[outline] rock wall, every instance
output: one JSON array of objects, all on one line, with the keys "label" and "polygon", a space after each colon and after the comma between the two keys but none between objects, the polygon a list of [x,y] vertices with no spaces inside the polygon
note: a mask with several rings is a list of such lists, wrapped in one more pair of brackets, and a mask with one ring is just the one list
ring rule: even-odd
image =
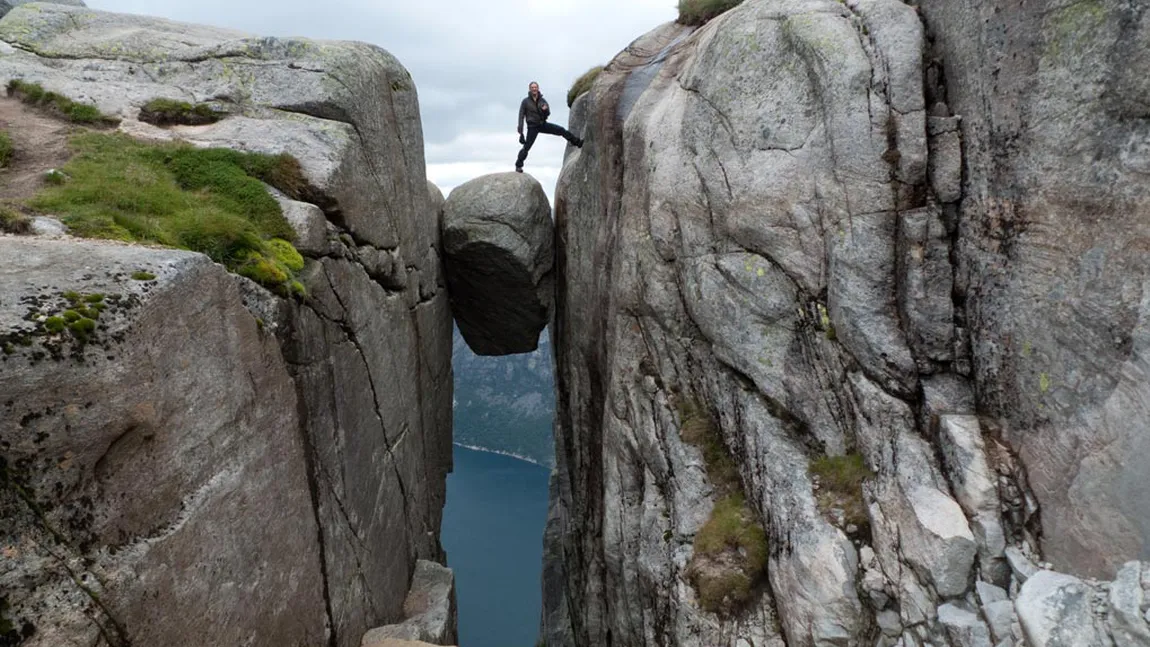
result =
[{"label": "rock wall", "polygon": [[[667,24],[638,39],[615,58],[573,110],[572,127],[588,144],[569,152],[556,194],[556,312],[552,330],[557,379],[556,470],[545,547],[543,636],[548,645],[1142,645],[1145,617],[1127,634],[1122,624],[1146,611],[1145,582],[1125,586],[1145,567],[1131,561],[1112,586],[1080,577],[1114,575],[1126,560],[1143,558],[1147,473],[1137,448],[1146,441],[1140,323],[1147,308],[1141,234],[1147,217],[1145,75],[1136,71],[1145,49],[1146,9],[1126,3],[899,2],[892,0],[749,0],[699,29]],[[687,580],[694,536],[710,515],[714,490],[702,452],[679,437],[688,410],[707,411],[737,465],[744,494],[767,532],[770,559],[754,600],[732,615],[707,613]],[[840,455],[859,456],[872,473],[856,493],[865,520],[852,520],[812,465]]]},{"label": "rock wall", "polygon": [[[234,32],[58,5],[35,4],[14,8],[0,23],[0,79],[23,78],[122,118],[121,130],[135,136],[298,156],[309,182],[307,203],[281,199],[308,262],[302,277],[309,295],[301,301],[282,300],[196,255],[72,240],[41,241],[0,238],[3,334],[23,340],[34,328],[24,296],[57,307],[64,291],[112,293],[133,306],[100,327],[104,343],[51,355],[38,337],[27,347],[14,343],[0,368],[4,410],[0,425],[0,453],[5,465],[0,583],[12,622],[33,626],[27,645],[93,644],[99,635],[107,644],[357,644],[368,629],[405,619],[404,600],[420,559],[443,561],[438,535],[451,454],[451,318],[440,261],[438,227],[442,198],[426,184],[418,101],[410,76],[392,55],[365,44],[258,38]],[[136,121],[140,105],[155,97],[211,102],[229,115],[217,124],[163,129]],[[136,269],[155,272],[155,282],[132,282]],[[28,283],[30,267],[46,278]]]}]

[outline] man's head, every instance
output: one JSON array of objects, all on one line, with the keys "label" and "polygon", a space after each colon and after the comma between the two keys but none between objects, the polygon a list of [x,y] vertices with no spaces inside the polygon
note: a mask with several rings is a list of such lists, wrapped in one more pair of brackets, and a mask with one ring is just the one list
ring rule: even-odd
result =
[{"label": "man's head", "polygon": [[539,87],[537,82],[532,81],[529,85],[529,93],[532,97],[536,97],[540,94]]}]

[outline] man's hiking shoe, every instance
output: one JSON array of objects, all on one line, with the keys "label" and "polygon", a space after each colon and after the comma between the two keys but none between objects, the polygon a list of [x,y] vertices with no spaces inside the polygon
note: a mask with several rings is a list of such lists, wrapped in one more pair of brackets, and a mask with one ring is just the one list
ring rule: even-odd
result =
[{"label": "man's hiking shoe", "polygon": [[515,171],[519,173],[523,173],[523,168],[521,167],[517,167],[516,166]]}]

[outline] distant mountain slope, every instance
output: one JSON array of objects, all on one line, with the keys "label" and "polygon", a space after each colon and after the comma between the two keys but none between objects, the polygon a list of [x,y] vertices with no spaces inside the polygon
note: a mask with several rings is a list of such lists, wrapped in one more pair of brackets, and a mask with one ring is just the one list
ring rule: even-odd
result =
[{"label": "distant mountain slope", "polygon": [[462,445],[514,455],[548,467],[553,467],[552,425],[554,410],[554,393],[549,334],[542,335],[538,349],[532,353],[499,357],[483,357],[475,355],[468,347],[456,328],[453,339],[453,361],[455,377],[454,414],[454,441]]}]

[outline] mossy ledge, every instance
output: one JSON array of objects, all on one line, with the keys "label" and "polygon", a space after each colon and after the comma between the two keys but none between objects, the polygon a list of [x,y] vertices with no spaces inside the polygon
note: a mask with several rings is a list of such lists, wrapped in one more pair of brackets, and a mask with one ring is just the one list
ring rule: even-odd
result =
[{"label": "mossy ledge", "polygon": [[45,90],[40,84],[28,82],[18,79],[11,79],[6,86],[7,96],[18,99],[25,104],[36,107],[48,113],[72,122],[93,127],[115,127],[121,122],[118,118],[101,113],[97,107],[77,102],[58,93]]},{"label": "mossy ledge", "polygon": [[154,98],[141,107],[138,117],[140,121],[163,127],[177,125],[205,125],[215,123],[223,118],[224,114],[214,109],[211,105],[204,103],[193,104],[186,102],[168,98]]},{"label": "mossy ledge", "polygon": [[62,185],[46,187],[27,204],[34,210],[58,216],[76,236],[158,244],[203,253],[230,269],[286,296],[304,293],[295,273],[303,269],[304,260],[291,244],[295,236],[278,203],[265,189],[265,182],[292,196],[307,185],[297,160],[293,156],[250,153],[221,148],[200,148],[178,143],[147,143],[119,134],[88,132],[73,136],[69,143],[76,155],[61,170],[68,179]]},{"label": "mossy ledge", "polygon": [[755,597],[756,590],[766,576],[769,552],[766,532],[746,500],[737,468],[710,413],[697,403],[683,400],[679,405],[680,435],[684,441],[699,448],[703,454],[709,479],[715,489],[716,501],[708,520],[695,536],[693,554],[687,566],[687,578],[697,593],[700,605],[705,610],[723,616],[730,616],[737,612]]}]

